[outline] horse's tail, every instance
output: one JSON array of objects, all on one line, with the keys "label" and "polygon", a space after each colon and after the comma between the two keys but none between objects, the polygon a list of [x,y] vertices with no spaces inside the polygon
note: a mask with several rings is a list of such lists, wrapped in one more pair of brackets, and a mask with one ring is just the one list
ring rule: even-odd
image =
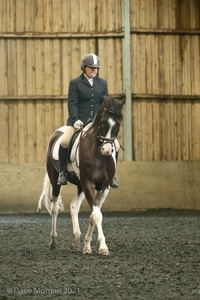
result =
[{"label": "horse's tail", "polygon": [[[46,173],[44,178],[43,189],[43,190],[39,199],[38,203],[37,212],[39,212],[42,208],[42,202],[44,201],[45,206],[50,215],[52,214],[52,186],[50,182],[48,174]],[[59,210],[63,210],[64,209],[61,196],[59,193],[58,200],[58,206]]]}]

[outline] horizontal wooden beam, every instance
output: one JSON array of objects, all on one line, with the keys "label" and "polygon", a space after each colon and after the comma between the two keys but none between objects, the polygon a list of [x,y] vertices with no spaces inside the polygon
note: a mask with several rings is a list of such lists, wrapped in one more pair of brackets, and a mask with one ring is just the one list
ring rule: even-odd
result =
[{"label": "horizontal wooden beam", "polygon": [[10,32],[0,32],[0,38],[4,38],[7,39],[11,38],[24,39],[41,39],[39,38],[46,39],[71,39],[75,39],[80,38],[78,39],[87,38],[123,38],[124,36],[124,32],[120,31],[115,31],[117,32],[108,32],[102,33],[96,32],[92,33],[74,33],[62,32],[64,33],[56,32],[14,32],[16,33]]},{"label": "horizontal wooden beam", "polygon": [[[200,95],[185,95],[181,94],[177,95],[157,94],[132,94],[132,100],[137,99],[151,99],[170,100],[168,99],[175,100],[200,100]],[[29,100],[33,101],[42,100],[67,100],[69,96],[65,95],[36,95],[32,96],[0,96],[0,101],[13,101],[24,100],[28,101]],[[117,99],[121,99],[126,97],[125,94],[110,94],[110,96]]]},{"label": "horizontal wooden beam", "polygon": [[[66,95],[35,95],[33,96],[0,96],[0,101],[10,101],[27,100],[25,101],[32,100],[30,101],[45,100],[43,101],[48,100],[67,100],[68,98],[68,96]],[[114,98],[119,99],[125,98],[125,95],[123,94],[110,94],[110,96]]]},{"label": "horizontal wooden beam", "polygon": [[192,29],[167,29],[145,28],[131,28],[131,34],[152,34],[169,35],[198,35],[200,34],[200,30],[198,29],[190,30]]},{"label": "horizontal wooden beam", "polygon": [[132,99],[163,99],[170,100],[168,99],[181,100],[200,100],[200,95],[190,95],[176,94],[172,95],[166,94],[132,94]]},{"label": "horizontal wooden beam", "polygon": [[[14,32],[16,33],[10,32],[0,32],[0,38],[4,38],[7,39],[11,38],[30,39],[41,39],[39,38],[48,39],[64,39],[62,38],[74,39],[81,38],[79,39],[86,38],[124,38],[124,32],[122,31],[117,31],[113,32],[107,32],[101,33],[97,32],[85,33],[76,33],[66,32],[60,33],[62,32]],[[189,29],[161,29],[151,28],[153,29],[147,28],[132,28],[131,30],[131,34],[153,34],[168,35],[166,34],[175,35],[198,35],[200,34],[200,30],[198,29],[191,30]]]}]

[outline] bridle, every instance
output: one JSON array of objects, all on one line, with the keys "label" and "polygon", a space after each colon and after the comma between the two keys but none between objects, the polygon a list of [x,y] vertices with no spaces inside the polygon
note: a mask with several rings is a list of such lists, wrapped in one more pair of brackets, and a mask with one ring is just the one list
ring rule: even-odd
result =
[{"label": "bridle", "polygon": [[97,148],[101,149],[105,144],[110,143],[112,146],[112,148],[114,144],[115,146],[114,142],[116,138],[117,137],[112,138],[108,138],[101,135],[98,135],[97,138],[100,143],[100,146]]},{"label": "bridle", "polygon": [[[99,125],[98,130],[99,134],[97,136],[98,141],[100,142],[100,146],[97,148],[101,149],[105,144],[111,144],[112,150],[114,147],[112,146],[115,146],[114,140],[115,142],[116,138],[117,137],[110,138],[106,138],[108,137],[103,136],[100,134],[101,126],[102,125]],[[108,113],[114,114],[114,112],[104,107],[104,110],[110,112]]]}]

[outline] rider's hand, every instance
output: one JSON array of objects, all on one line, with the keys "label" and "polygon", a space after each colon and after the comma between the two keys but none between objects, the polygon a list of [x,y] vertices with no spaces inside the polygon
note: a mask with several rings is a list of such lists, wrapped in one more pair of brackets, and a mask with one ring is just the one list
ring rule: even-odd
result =
[{"label": "rider's hand", "polygon": [[83,126],[83,122],[81,120],[77,120],[74,124],[75,125],[73,125],[75,129],[81,129]]}]

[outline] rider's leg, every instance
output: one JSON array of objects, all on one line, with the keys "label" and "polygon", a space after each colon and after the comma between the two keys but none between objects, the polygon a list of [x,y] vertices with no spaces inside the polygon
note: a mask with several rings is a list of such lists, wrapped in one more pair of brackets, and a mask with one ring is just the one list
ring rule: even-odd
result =
[{"label": "rider's leg", "polygon": [[74,127],[72,126],[66,126],[65,130],[62,137],[61,142],[59,149],[59,175],[57,184],[60,185],[66,185],[67,183],[67,177],[66,168],[68,152],[68,147],[73,134],[75,131]]}]

